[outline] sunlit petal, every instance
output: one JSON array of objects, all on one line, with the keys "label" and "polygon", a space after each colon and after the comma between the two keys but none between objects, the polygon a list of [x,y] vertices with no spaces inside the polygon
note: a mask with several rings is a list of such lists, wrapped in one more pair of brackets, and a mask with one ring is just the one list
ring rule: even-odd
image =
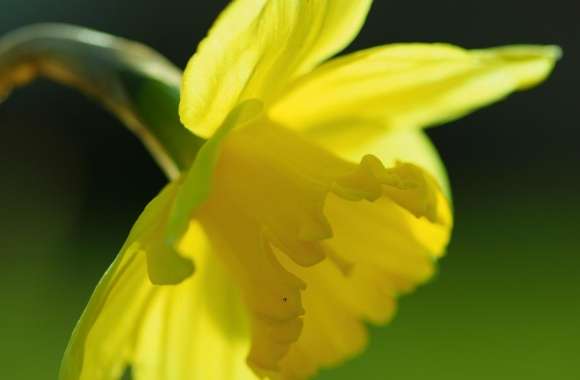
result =
[{"label": "sunlit petal", "polygon": [[241,101],[252,98],[262,99],[266,103],[294,78],[308,71],[317,64],[345,47],[358,32],[367,14],[371,1],[367,0],[236,0],[219,17],[206,39],[201,42],[197,52],[190,61],[184,73],[180,114],[183,122],[190,130],[203,137],[209,137],[223,121],[227,114]]},{"label": "sunlit petal", "polygon": [[269,115],[275,119],[299,130],[356,127],[362,125],[394,129],[424,127],[442,123],[457,118],[502,98],[515,91],[527,88],[542,81],[551,71],[561,52],[554,46],[520,46],[471,51],[447,44],[395,44],[365,50],[332,60],[297,80],[274,106]]},{"label": "sunlit petal", "polygon": [[[130,370],[134,380],[182,379],[201,378],[211,380],[248,380],[257,378],[245,363],[249,348],[249,329],[246,312],[240,301],[239,293],[229,274],[223,270],[222,265],[210,250],[205,234],[198,224],[193,221],[179,246],[179,251],[186,254],[188,259],[195,259],[199,269],[194,275],[177,285],[157,286],[150,281],[147,267],[151,264],[139,239],[133,240],[134,233],[140,234],[143,221],[149,219],[142,217],[133,230],[126,246],[100,282],[76,328],[64,359],[60,376],[61,380],[118,380],[126,370]],[[164,198],[165,192],[152,202],[154,210]]]}]

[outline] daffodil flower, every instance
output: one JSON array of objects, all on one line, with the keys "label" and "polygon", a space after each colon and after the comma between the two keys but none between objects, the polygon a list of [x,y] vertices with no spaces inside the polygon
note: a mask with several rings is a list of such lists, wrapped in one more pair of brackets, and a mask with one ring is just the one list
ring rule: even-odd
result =
[{"label": "daffodil flower", "polygon": [[[452,226],[451,198],[445,171],[438,154],[421,129],[455,119],[518,90],[529,88],[547,78],[560,52],[553,46],[513,46],[471,51],[447,44],[398,44],[382,46],[331,59],[357,35],[371,6],[371,0],[236,0],[225,9],[198,48],[183,74],[179,107],[181,122],[192,133],[177,132],[182,138],[168,137],[162,128],[144,138],[152,150],[166,149],[167,159],[161,162],[172,181],[144,208],[117,257],[99,283],[72,336],[61,370],[61,380],[117,380],[129,365],[134,379],[168,380],[287,379],[309,379],[322,367],[334,366],[361,352],[368,342],[366,323],[385,324],[393,317],[397,298],[432,278],[437,260],[444,254]],[[160,83],[176,84],[176,75],[162,78],[153,66],[140,66],[138,57],[132,64],[142,76],[158,77]],[[48,74],[76,83],[74,79],[42,66]],[[102,88],[97,95],[116,93]],[[121,110],[129,124],[136,121]],[[99,41],[100,46],[115,43]]]}]

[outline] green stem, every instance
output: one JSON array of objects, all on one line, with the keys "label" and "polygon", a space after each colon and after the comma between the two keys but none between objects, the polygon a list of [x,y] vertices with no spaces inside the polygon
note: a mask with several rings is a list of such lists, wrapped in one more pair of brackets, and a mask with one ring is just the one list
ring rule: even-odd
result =
[{"label": "green stem", "polygon": [[74,87],[95,98],[120,119],[145,145],[169,178],[173,179],[190,166],[204,140],[188,131],[179,121],[178,109],[181,71],[162,56],[144,45],[84,28],[60,24],[41,24],[23,28],[8,34],[0,39],[0,97],[8,95],[13,88],[27,83],[38,76],[44,76],[61,83]]}]

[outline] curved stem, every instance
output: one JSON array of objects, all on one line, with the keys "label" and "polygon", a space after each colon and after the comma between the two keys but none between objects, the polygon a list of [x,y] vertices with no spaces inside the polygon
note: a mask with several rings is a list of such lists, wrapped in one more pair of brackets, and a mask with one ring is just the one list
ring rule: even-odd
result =
[{"label": "curved stem", "polygon": [[23,28],[8,34],[0,39],[0,97],[8,95],[13,88],[26,84],[38,76],[44,76],[61,83],[74,87],[95,98],[124,122],[127,127],[140,138],[169,178],[174,179],[191,164],[204,140],[189,132],[179,121],[178,108],[181,71],[157,52],[141,44],[84,28],[61,24],[41,24]]}]

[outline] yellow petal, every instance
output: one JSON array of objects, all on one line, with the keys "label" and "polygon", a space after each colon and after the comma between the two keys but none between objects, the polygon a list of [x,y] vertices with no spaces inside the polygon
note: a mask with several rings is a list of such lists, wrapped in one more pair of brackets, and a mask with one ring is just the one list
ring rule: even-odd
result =
[{"label": "yellow petal", "polygon": [[545,80],[552,70],[554,65],[555,61],[561,57],[562,53],[560,48],[556,46],[515,45],[514,45],[508,46],[477,50],[473,50],[472,53],[484,61],[493,62],[498,62],[505,66],[507,70],[512,70],[511,74],[517,81],[519,90],[523,90],[534,86]]},{"label": "yellow petal", "polygon": [[165,222],[174,197],[176,184],[172,183],[163,189],[158,196],[149,203],[137,220],[120,252],[97,286],[89,303],[75,329],[64,358],[61,374],[62,379],[90,378],[88,374],[105,379],[113,378],[123,371],[130,344],[140,327],[141,313],[147,308],[152,299],[153,293],[152,281],[164,281],[176,284],[192,274],[193,267],[191,261],[178,255],[174,250],[166,249],[159,242],[163,236]]},{"label": "yellow petal", "polygon": [[332,60],[297,80],[274,106],[269,115],[274,119],[299,130],[355,127],[362,124],[374,127],[381,126],[385,128],[411,128],[428,126],[452,120],[504,97],[514,91],[527,88],[542,81],[549,74],[560,54],[560,49],[552,46],[517,46],[471,51],[444,44],[396,44],[369,49]]},{"label": "yellow petal", "polygon": [[146,312],[155,293],[153,286],[148,279],[146,257],[135,245],[130,245],[121,252],[99,283],[74,331],[63,359],[60,374],[60,380],[116,380],[121,377],[132,352],[142,321],[142,313]]},{"label": "yellow petal", "polygon": [[193,223],[179,246],[179,252],[186,252],[190,260],[194,255],[199,268],[195,275],[175,286],[157,286],[152,284],[147,273],[147,260],[137,241],[124,248],[112,266],[100,282],[78,324],[65,355],[60,376],[61,380],[118,380],[126,368],[131,368],[132,378],[136,380],[156,380],[161,379],[184,380],[197,379],[220,380],[257,380],[245,362],[249,347],[249,328],[245,311],[240,301],[238,291],[212,252],[208,250],[207,240],[199,225]]},{"label": "yellow petal", "polygon": [[346,46],[358,32],[367,14],[371,0],[236,0],[219,17],[206,38],[200,44],[197,51],[188,64],[183,77],[180,110],[181,121],[192,131],[202,137],[209,137],[223,121],[226,115],[241,101],[252,98],[262,99],[266,103],[284,88],[289,81],[306,72],[323,60],[331,56]]},{"label": "yellow petal", "polygon": [[180,251],[190,252],[195,258],[198,270],[195,275],[178,285],[158,287],[158,296],[149,306],[139,336],[132,363],[134,380],[157,380],[161,379],[182,380],[202,379],[213,380],[258,380],[246,363],[250,342],[250,331],[246,308],[242,304],[237,286],[216,255],[209,246],[205,234],[197,223],[193,222],[180,245]]}]

